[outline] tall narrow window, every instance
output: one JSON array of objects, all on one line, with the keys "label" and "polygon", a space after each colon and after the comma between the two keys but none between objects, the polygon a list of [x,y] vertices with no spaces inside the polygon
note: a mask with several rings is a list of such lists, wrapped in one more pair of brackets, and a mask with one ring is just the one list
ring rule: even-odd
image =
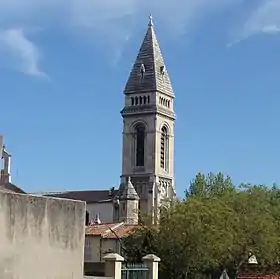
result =
[{"label": "tall narrow window", "polygon": [[144,166],[145,142],[145,129],[144,125],[141,124],[136,127],[136,166]]},{"label": "tall narrow window", "polygon": [[161,130],[161,138],[160,155],[160,165],[163,169],[167,170],[167,156],[168,140],[167,129],[164,125]]}]

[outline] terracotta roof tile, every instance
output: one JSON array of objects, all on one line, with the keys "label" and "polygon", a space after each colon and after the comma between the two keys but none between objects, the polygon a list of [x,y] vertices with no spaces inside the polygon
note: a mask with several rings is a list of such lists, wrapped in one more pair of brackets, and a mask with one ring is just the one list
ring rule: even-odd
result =
[{"label": "terracotta roof tile", "polygon": [[132,231],[138,227],[140,227],[138,225],[134,225],[122,223],[110,223],[106,224],[99,224],[88,226],[86,228],[86,235],[91,236],[100,236],[103,238],[111,239],[116,238],[120,238],[127,237]]},{"label": "terracotta roof tile", "polygon": [[139,225],[135,225],[123,224],[123,225],[115,229],[115,233],[114,234],[111,230],[110,232],[103,236],[103,238],[123,238],[129,236],[135,229],[139,227]]},{"label": "terracotta roof tile", "polygon": [[117,224],[115,223],[108,223],[106,224],[99,224],[91,225],[86,227],[86,235],[89,235],[94,236],[99,235],[103,236],[106,232],[110,232],[110,229],[114,228]]}]

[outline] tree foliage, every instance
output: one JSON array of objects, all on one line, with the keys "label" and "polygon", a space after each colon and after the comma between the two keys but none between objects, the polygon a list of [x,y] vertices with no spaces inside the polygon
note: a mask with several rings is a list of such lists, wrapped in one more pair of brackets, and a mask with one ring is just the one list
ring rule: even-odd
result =
[{"label": "tree foliage", "polygon": [[140,261],[143,256],[149,253],[155,254],[161,258],[161,278],[189,278],[193,279],[200,278],[219,277],[222,270],[226,269],[233,277],[247,261],[250,254],[254,254],[258,261],[258,267],[263,268],[274,265],[279,258],[280,229],[280,190],[275,186],[270,189],[262,185],[254,185],[244,184],[239,187],[234,186],[231,179],[221,173],[205,175],[199,173],[191,183],[184,200],[174,202],[167,208],[162,208],[160,223],[157,227],[144,225],[124,241],[127,259],[131,261]]},{"label": "tree foliage", "polygon": [[198,173],[195,178],[191,183],[188,190],[185,191],[186,195],[186,198],[190,196],[203,197],[218,197],[223,195],[227,193],[231,193],[235,192],[235,187],[230,177],[229,176],[225,176],[220,172],[216,175],[213,173],[209,173],[207,176],[201,173]]}]

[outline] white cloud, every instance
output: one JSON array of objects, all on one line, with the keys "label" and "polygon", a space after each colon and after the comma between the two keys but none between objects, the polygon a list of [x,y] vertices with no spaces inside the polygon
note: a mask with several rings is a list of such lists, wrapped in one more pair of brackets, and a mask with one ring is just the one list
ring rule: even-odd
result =
[{"label": "white cloud", "polygon": [[52,25],[59,22],[60,25],[72,25],[100,30],[104,30],[113,35],[112,28],[131,30],[131,23],[142,21],[140,18],[147,18],[150,12],[163,24],[170,27],[169,31],[180,30],[187,28],[192,28],[198,19],[202,18],[205,14],[220,10],[241,2],[245,0],[172,0],[174,1],[166,0],[93,0],[20,0],[0,0],[0,24],[16,23],[16,24],[24,22],[32,23],[38,25],[38,21],[46,25]]},{"label": "white cloud", "polygon": [[236,33],[235,40],[230,45],[237,43],[247,38],[261,33],[270,34],[275,34],[280,32],[280,0],[261,0],[255,9],[251,11],[248,18],[242,26]]},{"label": "white cloud", "polygon": [[63,0],[28,0],[24,1],[20,0],[0,0],[0,21],[8,23],[11,19],[16,20],[46,19],[47,16],[53,21],[53,15],[57,15],[56,20],[59,19],[66,24],[73,20],[80,25],[95,27],[101,24],[113,22],[126,16],[137,17],[144,14],[147,16],[151,12],[160,17],[164,22],[173,23],[175,29],[177,24],[186,26],[204,14],[235,4],[245,0],[176,0],[172,1],[168,0],[156,0],[152,1],[148,0]]},{"label": "white cloud", "polygon": [[[0,27],[9,28],[12,26],[40,26],[44,28],[54,27],[57,28],[66,28],[72,32],[82,33],[85,31],[93,37],[99,39],[94,41],[103,44],[114,49],[117,54],[135,29],[135,25],[148,21],[148,15],[152,13],[156,21],[166,29],[166,34],[176,36],[181,34],[186,31],[191,31],[206,14],[218,12],[231,6],[238,4],[246,0],[243,0],[155,0],[55,0],[0,0]],[[38,51],[34,44],[27,40],[23,33],[18,31],[17,35],[17,39],[21,38],[22,45],[31,47],[36,57]],[[29,58],[30,64],[37,65],[36,60]],[[33,66],[35,70],[37,66]]]},{"label": "white cloud", "polygon": [[30,41],[26,36],[22,28],[13,28],[15,29],[10,29],[0,32],[0,43],[3,49],[9,52],[13,56],[18,59],[17,66],[19,70],[28,75],[32,76],[43,77],[47,77],[46,74],[39,69],[39,62],[40,54],[38,49],[35,44]]}]

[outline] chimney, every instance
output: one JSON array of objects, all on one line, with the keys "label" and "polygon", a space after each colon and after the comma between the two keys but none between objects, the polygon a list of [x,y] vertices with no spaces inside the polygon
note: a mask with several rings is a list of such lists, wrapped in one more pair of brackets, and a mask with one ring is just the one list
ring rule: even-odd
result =
[{"label": "chimney", "polygon": [[97,214],[94,221],[95,224],[101,224],[101,220],[100,219],[99,214]]},{"label": "chimney", "polygon": [[11,154],[9,154],[6,150],[5,146],[3,144],[2,148],[2,152],[3,168],[1,171],[1,182],[5,184],[10,183],[11,181]]}]

